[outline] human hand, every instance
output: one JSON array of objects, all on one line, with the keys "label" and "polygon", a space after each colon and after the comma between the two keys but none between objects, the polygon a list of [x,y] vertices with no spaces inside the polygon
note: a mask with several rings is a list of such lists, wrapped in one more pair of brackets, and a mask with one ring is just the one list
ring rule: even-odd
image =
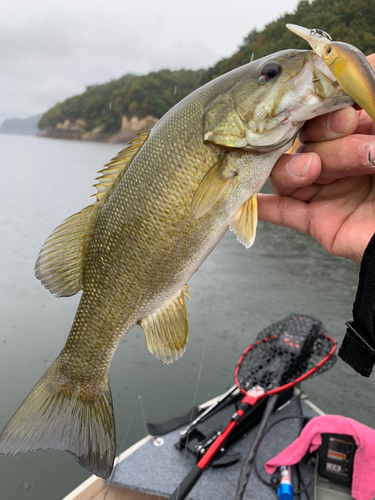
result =
[{"label": "human hand", "polygon": [[[338,256],[343,256],[360,264],[365,249],[375,230],[375,124],[363,110],[358,111],[349,107],[317,118],[306,123],[300,134],[301,146],[299,154],[283,155],[276,164],[271,174],[271,183],[277,195],[259,195],[258,215],[260,220],[296,229],[312,236],[330,252]],[[375,53],[367,58],[375,68]]]}]

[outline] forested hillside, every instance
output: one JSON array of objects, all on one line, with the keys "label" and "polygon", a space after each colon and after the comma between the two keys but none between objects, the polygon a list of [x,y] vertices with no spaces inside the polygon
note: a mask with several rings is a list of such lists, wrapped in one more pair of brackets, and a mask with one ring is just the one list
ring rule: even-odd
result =
[{"label": "forested hillside", "polygon": [[216,77],[249,61],[252,55],[256,59],[285,48],[308,48],[308,44],[285,28],[286,23],[292,23],[311,28],[319,28],[329,33],[334,40],[342,40],[357,46],[367,55],[375,51],[375,0],[301,0],[293,13],[289,13],[268,24],[262,31],[254,30],[246,36],[243,43],[231,57],[219,60],[213,67],[196,71],[183,69],[177,71],[163,70],[140,76],[129,74],[119,79],[100,85],[89,86],[83,94],[75,96],[57,104],[44,115],[37,126],[49,136],[93,140],[117,140],[121,142],[128,139],[145,123],[152,124],[174,105],[198,87]]},{"label": "forested hillside", "polygon": [[[150,116],[159,118],[178,102],[198,87],[202,78],[204,70],[193,71],[189,70],[171,71],[166,69],[140,76],[128,74],[121,78],[101,85],[89,86],[83,94],[74,96],[56,105],[43,115],[38,125],[39,129],[52,128],[67,121],[88,132],[99,128],[103,134],[112,134],[120,131],[123,115],[129,118],[136,116],[140,119]],[[69,129],[61,126],[61,131]],[[73,127],[69,127],[73,133]]]},{"label": "forested hillside", "polygon": [[261,31],[254,30],[248,34],[243,43],[231,57],[222,59],[216,64],[205,72],[201,81],[202,84],[228,71],[249,62],[252,53],[256,59],[283,49],[292,48],[303,49],[310,48],[306,42],[284,27],[288,22],[309,28],[319,28],[329,33],[333,40],[346,42],[354,45],[361,49],[366,55],[375,52],[375,0],[315,0],[311,2],[307,0],[301,0],[293,13],[287,14],[270,23]]}]

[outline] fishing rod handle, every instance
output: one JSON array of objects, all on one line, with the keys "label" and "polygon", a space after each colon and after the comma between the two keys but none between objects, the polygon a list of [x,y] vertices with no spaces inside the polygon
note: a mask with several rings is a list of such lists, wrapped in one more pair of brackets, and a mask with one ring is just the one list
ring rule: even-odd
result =
[{"label": "fishing rod handle", "polygon": [[219,398],[202,413],[194,420],[190,423],[188,427],[182,431],[181,435],[179,436],[182,438],[186,437],[189,432],[195,425],[201,421],[224,401],[238,389],[237,385],[235,384],[225,393]]},{"label": "fishing rod handle", "polygon": [[183,500],[187,497],[191,490],[197,482],[204,471],[196,464],[194,467],[184,479],[173,493],[168,500]]},{"label": "fishing rod handle", "polygon": [[203,457],[199,460],[197,464],[202,470],[206,468],[211,462],[214,457],[221,448],[238,423],[238,422],[242,417],[244,413],[242,410],[238,410],[237,414],[238,416],[238,420],[231,420],[225,429],[215,440],[209,447]]}]

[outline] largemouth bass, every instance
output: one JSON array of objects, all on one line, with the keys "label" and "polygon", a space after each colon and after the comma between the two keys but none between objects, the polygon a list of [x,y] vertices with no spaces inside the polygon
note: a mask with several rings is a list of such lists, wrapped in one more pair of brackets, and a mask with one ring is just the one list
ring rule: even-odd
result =
[{"label": "largemouth bass", "polygon": [[42,248],[36,264],[36,274],[46,288],[57,296],[70,296],[83,289],[81,300],[65,346],[6,426],[0,437],[0,453],[7,454],[49,448],[69,451],[86,470],[107,479],[112,470],[115,453],[115,429],[109,380],[110,363],[117,347],[128,331],[138,324],[143,328],[149,351],[164,363],[173,362],[184,353],[189,336],[185,299],[187,282],[220,240],[229,226],[245,246],[249,247],[254,239],[257,220],[257,195],[279,157],[288,150],[305,120],[353,104],[353,100],[342,91],[322,59],[312,51],[285,50],[265,57],[223,75],[194,92],[169,111],[150,132],[142,133],[102,170],[97,186],[96,202],[65,221],[50,236]]}]

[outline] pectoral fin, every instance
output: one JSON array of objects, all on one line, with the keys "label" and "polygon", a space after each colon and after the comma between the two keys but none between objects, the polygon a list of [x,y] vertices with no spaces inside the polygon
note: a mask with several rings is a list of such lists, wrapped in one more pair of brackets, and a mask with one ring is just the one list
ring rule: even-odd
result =
[{"label": "pectoral fin", "polygon": [[235,232],[237,236],[237,240],[241,242],[246,248],[250,248],[254,242],[256,234],[257,220],[258,220],[257,211],[257,194],[254,194],[240,209],[233,220],[230,225],[230,230]]},{"label": "pectoral fin", "polygon": [[151,315],[141,320],[139,324],[144,331],[149,351],[158,359],[164,363],[168,364],[173,362],[182,356],[186,349],[188,338],[188,327],[187,314],[183,291],[177,297],[173,299]]},{"label": "pectoral fin", "polygon": [[210,168],[200,183],[194,195],[190,210],[190,216],[191,220],[196,220],[206,214],[221,197],[229,181],[231,181],[237,174],[235,171],[228,168],[227,157],[223,157]]}]

